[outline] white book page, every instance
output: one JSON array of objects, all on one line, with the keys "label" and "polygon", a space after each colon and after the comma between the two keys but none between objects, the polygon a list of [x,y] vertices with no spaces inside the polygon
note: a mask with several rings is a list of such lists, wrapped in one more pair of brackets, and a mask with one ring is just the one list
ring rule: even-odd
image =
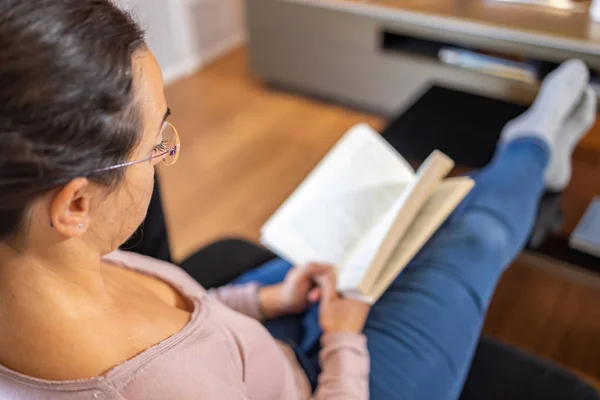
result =
[{"label": "white book page", "polygon": [[408,163],[375,131],[364,123],[351,128],[275,214],[267,221],[262,230],[262,242],[281,256],[296,264],[301,264],[314,261],[339,265],[367,231],[381,219],[383,215],[404,191],[406,187],[415,181],[415,173]]},{"label": "white book page", "polygon": [[399,211],[404,201],[402,194],[400,198],[393,202],[380,219],[379,222],[369,229],[353,250],[349,252],[345,260],[339,265],[340,271],[338,277],[337,286],[339,291],[345,294],[357,291],[369,268],[375,256],[393,224]]},{"label": "white book page", "polygon": [[[338,289],[343,293],[358,291],[363,287],[367,288],[372,285],[392,253],[395,246],[416,217],[426,202],[454,166],[454,162],[450,158],[438,151],[434,151],[422,165],[417,172],[416,179],[392,204],[377,224],[369,230],[340,267],[340,273],[338,277]],[[375,259],[372,254],[376,254]]]}]

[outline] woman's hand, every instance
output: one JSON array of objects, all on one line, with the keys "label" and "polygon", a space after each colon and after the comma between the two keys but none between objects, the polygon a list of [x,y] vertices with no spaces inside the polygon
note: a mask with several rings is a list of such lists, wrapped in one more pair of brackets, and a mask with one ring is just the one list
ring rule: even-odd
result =
[{"label": "woman's hand", "polygon": [[371,307],[370,305],[356,300],[339,297],[337,290],[337,279],[335,269],[329,268],[327,272],[316,277],[320,294],[316,294],[317,290],[313,290],[311,294],[311,298],[320,298],[319,319],[320,326],[325,333],[338,333],[342,332],[357,333],[361,333],[363,329]]},{"label": "woman's hand", "polygon": [[266,319],[272,319],[280,316],[287,315],[298,314],[306,311],[310,303],[319,301],[318,291],[314,291],[316,284],[316,277],[329,271],[333,268],[323,264],[313,263],[303,266],[295,267],[290,270],[282,283],[276,285],[263,287],[259,291],[259,300],[262,312]]}]

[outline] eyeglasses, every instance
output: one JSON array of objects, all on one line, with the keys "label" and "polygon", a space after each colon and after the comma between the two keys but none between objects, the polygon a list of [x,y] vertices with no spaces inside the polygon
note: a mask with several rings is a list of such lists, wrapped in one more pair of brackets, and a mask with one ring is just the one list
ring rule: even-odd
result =
[{"label": "eyeglasses", "polygon": [[160,134],[162,138],[160,145],[153,151],[159,153],[145,159],[134,161],[124,163],[108,167],[100,168],[89,172],[94,173],[104,172],[127,167],[145,162],[152,161],[162,162],[164,164],[168,166],[175,164],[179,157],[181,145],[179,135],[174,126],[170,122],[165,122]]}]

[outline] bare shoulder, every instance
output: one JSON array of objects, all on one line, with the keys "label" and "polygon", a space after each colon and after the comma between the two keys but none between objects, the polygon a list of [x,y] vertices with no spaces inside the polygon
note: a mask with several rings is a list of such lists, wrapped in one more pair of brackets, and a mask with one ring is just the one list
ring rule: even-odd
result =
[{"label": "bare shoulder", "polygon": [[[117,326],[112,326],[113,333],[101,324],[91,321],[87,324],[82,321],[71,321],[58,317],[53,322],[39,319],[37,329],[33,329],[23,324],[12,326],[9,331],[0,341],[0,364],[12,370],[28,376],[54,381],[59,381],[91,378],[102,375],[115,366],[129,358],[124,350],[127,346],[118,336],[123,329]],[[9,330],[1,329],[0,334]]]},{"label": "bare shoulder", "polygon": [[0,364],[12,370],[32,377],[55,381],[85,379],[100,376],[180,331],[189,322],[190,313],[169,303],[169,292],[158,284],[158,291],[149,289],[154,283],[147,282],[141,286],[125,277],[118,276],[124,282],[112,304],[84,304],[74,301],[52,302],[34,307],[24,307],[8,320],[3,317],[0,326]]}]

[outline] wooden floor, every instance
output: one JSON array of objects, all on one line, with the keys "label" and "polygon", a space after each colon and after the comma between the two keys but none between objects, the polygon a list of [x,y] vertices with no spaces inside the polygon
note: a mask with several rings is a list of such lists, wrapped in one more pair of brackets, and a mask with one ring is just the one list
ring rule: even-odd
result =
[{"label": "wooden floor", "polygon": [[377,128],[382,127],[382,119],[285,93],[268,90],[246,73],[244,51],[238,51],[190,78],[179,82],[167,89],[168,104],[173,111],[172,121],[180,131],[182,142],[182,153],[177,165],[160,171],[164,181],[166,207],[172,234],[175,256],[179,258],[201,245],[223,235],[239,234],[257,240],[259,228],[349,127],[364,120]]},{"label": "wooden floor", "polygon": [[[181,158],[175,166],[159,170],[163,181],[164,197],[175,257],[179,259],[199,247],[219,237],[235,234],[257,240],[260,226],[282,202],[344,132],[355,123],[367,122],[379,130],[385,121],[375,116],[269,89],[263,86],[246,71],[245,51],[238,50],[199,73],[169,87],[166,95],[173,113],[172,121],[180,131],[183,145]],[[600,285],[590,285],[587,278],[580,282],[538,268],[527,262],[512,267],[502,280],[491,308],[485,329],[487,333],[554,360],[593,378],[600,379]]]}]

